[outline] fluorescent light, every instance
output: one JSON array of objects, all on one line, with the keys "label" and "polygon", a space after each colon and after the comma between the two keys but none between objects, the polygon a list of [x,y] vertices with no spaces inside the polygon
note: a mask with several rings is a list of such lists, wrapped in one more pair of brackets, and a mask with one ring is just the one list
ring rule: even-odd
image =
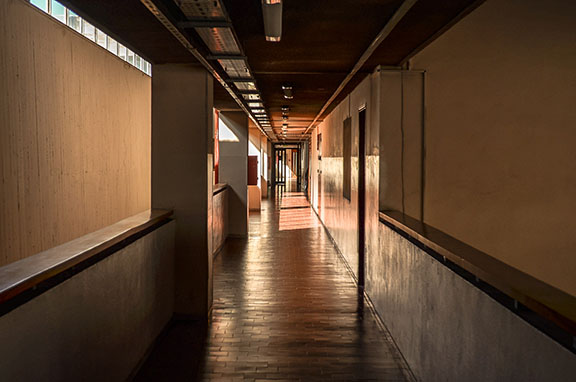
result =
[{"label": "fluorescent light", "polygon": [[243,77],[250,78],[251,75],[245,62],[243,59],[219,59],[218,61],[223,69],[230,77],[239,78]]},{"label": "fluorescent light", "polygon": [[258,94],[243,94],[243,98],[246,100],[260,100],[260,95]]},{"label": "fluorescent light", "polygon": [[263,107],[263,103],[261,102],[248,102],[248,106],[252,108],[254,107],[258,107],[262,108]]},{"label": "fluorescent light", "polygon": [[240,90],[256,90],[256,87],[255,82],[251,81],[243,82],[236,81],[238,82],[234,82],[234,85]]},{"label": "fluorescent light", "polygon": [[281,0],[262,0],[262,8],[266,41],[275,42],[279,42],[281,38],[282,30],[282,4]]}]

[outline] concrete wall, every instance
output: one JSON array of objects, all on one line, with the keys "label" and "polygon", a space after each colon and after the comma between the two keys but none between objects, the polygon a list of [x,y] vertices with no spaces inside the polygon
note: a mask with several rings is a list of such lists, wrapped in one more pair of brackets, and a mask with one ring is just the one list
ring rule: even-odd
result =
[{"label": "concrete wall", "polygon": [[468,382],[503,381],[572,381],[576,372],[576,356],[500,304],[392,230],[381,223],[380,228],[381,248],[372,264],[379,270],[381,283],[373,286],[370,296],[391,334],[418,380],[425,381],[464,381]]},{"label": "concrete wall", "polygon": [[[312,135],[311,181],[312,205],[316,210],[353,270],[357,272],[358,260],[358,133],[359,110],[366,106],[367,113],[366,130],[366,256],[378,250],[378,220],[379,132],[380,106],[378,102],[379,97],[380,73],[376,72],[369,76],[343,101],[336,107],[314,131]],[[352,135],[351,196],[350,200],[343,197],[343,122],[348,117],[352,117]],[[321,161],[318,160],[317,142],[319,133],[322,133]]]},{"label": "concrete wall", "polygon": [[233,236],[242,237],[246,236],[248,232],[248,143],[249,136],[248,125],[248,118],[244,112],[240,111],[224,111],[220,113],[220,117],[223,121],[238,138],[237,142],[220,141],[220,181],[229,185],[228,195],[229,211],[229,235]]},{"label": "concrete wall", "polygon": [[576,2],[561,0],[488,0],[411,60],[411,68],[426,70],[426,183],[424,220],[429,224],[467,243],[571,294],[576,294],[576,259],[574,255],[576,223],[574,216],[576,209],[576,137],[574,100],[576,96],[576,34],[574,28],[576,17]]},{"label": "concrete wall", "polygon": [[171,209],[177,222],[176,237],[176,313],[195,318],[206,318],[212,303],[212,240],[213,156],[213,78],[203,67],[194,65],[165,64],[155,65],[153,81],[152,132],[152,204],[154,208]]},{"label": "concrete wall", "polygon": [[176,222],[170,222],[119,251],[12,311],[0,317],[0,381],[117,381],[126,380],[161,331],[171,318],[173,310],[174,235]]},{"label": "concrete wall", "polygon": [[213,240],[212,243],[213,252],[216,253],[222,248],[228,235],[228,227],[229,223],[228,214],[228,188],[214,195],[213,201],[212,235]]},{"label": "concrete wall", "polygon": [[0,2],[0,120],[0,247],[0,266],[34,254],[68,241],[150,208],[150,112],[151,82],[149,77],[22,0],[7,0]]}]

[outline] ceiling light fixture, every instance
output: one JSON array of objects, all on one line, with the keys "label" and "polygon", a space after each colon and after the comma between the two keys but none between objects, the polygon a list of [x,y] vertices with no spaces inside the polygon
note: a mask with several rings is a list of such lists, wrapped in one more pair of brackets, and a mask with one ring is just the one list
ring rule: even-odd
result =
[{"label": "ceiling light fixture", "polygon": [[287,99],[293,99],[293,94],[292,90],[293,90],[292,86],[288,85],[282,85],[282,89],[284,94],[284,98]]},{"label": "ceiling light fixture", "polygon": [[233,81],[235,86],[240,90],[256,90],[256,87],[255,82],[251,81]]},{"label": "ceiling light fixture", "polygon": [[282,32],[282,0],[262,0],[262,10],[263,16],[266,41],[275,42],[279,42],[281,38]]},{"label": "ceiling light fixture", "polygon": [[258,94],[243,94],[243,98],[246,100],[260,100],[260,95]]}]

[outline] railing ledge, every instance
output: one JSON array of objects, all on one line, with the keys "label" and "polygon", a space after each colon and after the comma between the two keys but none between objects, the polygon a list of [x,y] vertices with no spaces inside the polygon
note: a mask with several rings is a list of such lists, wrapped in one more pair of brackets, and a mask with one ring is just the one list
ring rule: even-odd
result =
[{"label": "railing ledge", "polygon": [[477,249],[472,247],[437,229],[397,211],[388,210],[379,212],[380,221],[387,226],[408,236],[408,238],[420,244],[419,246],[425,250],[430,249],[501,292],[520,303],[539,315],[572,335],[576,337],[576,297],[565,292],[515,268]]},{"label": "railing ledge", "polygon": [[172,211],[156,209],[151,209],[135,215],[96,231],[55,247],[7,265],[0,268],[0,315],[6,314],[18,306],[57,284],[113,253],[118,249],[143,236],[151,230],[171,220]]}]

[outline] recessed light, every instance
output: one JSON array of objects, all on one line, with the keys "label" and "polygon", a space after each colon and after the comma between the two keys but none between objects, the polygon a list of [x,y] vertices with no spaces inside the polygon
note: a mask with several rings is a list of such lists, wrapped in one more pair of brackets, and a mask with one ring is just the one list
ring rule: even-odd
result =
[{"label": "recessed light", "polygon": [[284,98],[287,99],[293,99],[293,93],[292,91],[293,89],[291,85],[282,85],[282,89],[284,94]]},{"label": "recessed light", "polygon": [[251,93],[247,94],[243,94],[243,98],[246,100],[251,100],[249,101],[256,100],[260,100],[260,95],[258,94]]}]

